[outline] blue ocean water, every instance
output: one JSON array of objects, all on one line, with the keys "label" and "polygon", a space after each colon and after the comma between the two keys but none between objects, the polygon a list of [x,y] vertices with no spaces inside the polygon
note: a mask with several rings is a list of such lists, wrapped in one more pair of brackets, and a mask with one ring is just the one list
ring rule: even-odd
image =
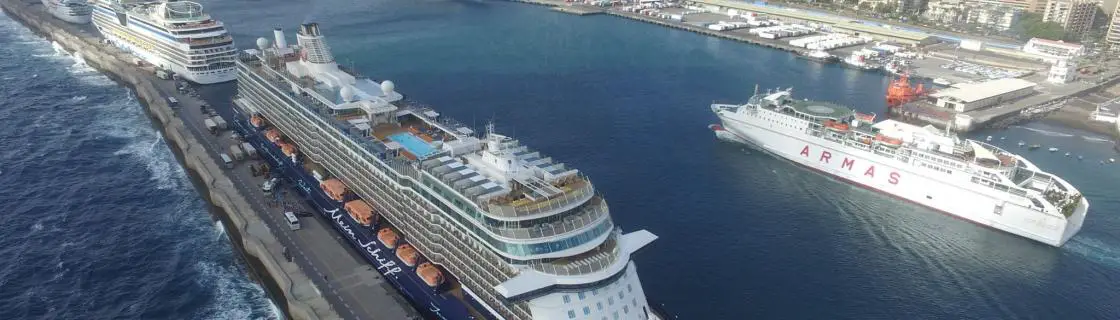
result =
[{"label": "blue ocean water", "polygon": [[0,57],[0,99],[0,215],[0,319],[276,319],[276,314],[264,291],[248,276],[245,266],[236,256],[220,224],[213,221],[206,205],[131,93],[90,68],[54,51],[49,41],[41,39],[6,16],[0,15]]},{"label": "blue ocean water", "polygon": [[[887,77],[799,60],[786,53],[606,16],[579,17],[549,11],[543,7],[494,1],[453,0],[202,1],[215,16],[225,21],[243,47],[280,25],[288,29],[290,44],[298,22],[319,21],[337,59],[377,79],[392,79],[400,91],[462,121],[479,125],[494,119],[500,131],[515,135],[531,146],[586,172],[609,202],[617,224],[627,230],[648,229],[662,237],[635,258],[648,295],[685,319],[1115,319],[1120,318],[1120,244],[1120,198],[1115,191],[1120,165],[1102,165],[1097,162],[1116,155],[1106,137],[1039,123],[974,136],[994,135],[996,144],[1015,151],[1018,140],[1058,147],[1085,157],[1081,162],[1055,153],[1022,151],[1036,164],[1069,180],[1083,191],[1092,204],[1084,230],[1063,248],[1057,249],[978,226],[829,179],[741,146],[718,142],[705,127],[715,121],[707,107],[712,101],[741,102],[748,98],[756,84],[764,88],[793,86],[799,96],[838,102],[883,115]],[[249,302],[223,310],[267,314],[254,285],[227,293]],[[207,303],[189,304],[164,296],[149,301],[173,305],[185,315],[206,314]],[[167,230],[114,234],[122,251],[151,249],[129,238]],[[50,168],[84,176],[81,181],[100,179],[100,171],[55,164]],[[25,184],[38,181],[33,175],[10,177],[7,154],[0,164],[0,178]],[[150,190],[160,183],[140,179],[114,187]],[[209,230],[201,204],[192,213],[201,229]],[[132,127],[146,127],[138,107],[131,107]],[[77,119],[113,119],[122,115],[106,111]],[[24,110],[0,121],[32,121]],[[181,270],[164,269],[166,277],[188,276]],[[194,253],[180,265],[208,259]],[[124,96],[122,89],[108,86],[109,96]],[[228,250],[208,249],[211,254],[228,257]],[[26,99],[52,100],[25,91]],[[153,132],[143,143],[159,144]],[[117,233],[104,227],[89,234]],[[34,275],[50,278],[46,267]],[[226,246],[214,236],[214,247]]]}]

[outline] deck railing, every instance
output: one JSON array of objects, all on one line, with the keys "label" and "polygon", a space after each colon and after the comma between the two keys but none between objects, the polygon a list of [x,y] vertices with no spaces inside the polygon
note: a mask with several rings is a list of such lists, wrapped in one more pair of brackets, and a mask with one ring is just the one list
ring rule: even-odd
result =
[{"label": "deck railing", "polygon": [[565,192],[561,196],[531,203],[522,205],[487,203],[484,207],[490,213],[497,216],[514,218],[519,217],[523,217],[551,212],[555,212],[567,209],[583,203],[590,199],[594,194],[594,187],[588,180],[582,187]]},{"label": "deck railing", "polygon": [[616,239],[620,236],[619,230],[615,229],[611,238],[604,242],[603,246],[592,251],[576,257],[571,257],[550,261],[552,262],[536,262],[529,264],[531,268],[549,274],[565,276],[572,276],[588,274],[602,270],[612,265],[618,260],[620,248],[618,247]]}]

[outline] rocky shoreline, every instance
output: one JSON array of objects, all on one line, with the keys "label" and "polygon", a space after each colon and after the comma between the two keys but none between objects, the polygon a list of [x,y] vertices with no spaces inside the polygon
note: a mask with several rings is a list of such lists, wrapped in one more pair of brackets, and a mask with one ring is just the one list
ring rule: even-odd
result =
[{"label": "rocky shoreline", "polygon": [[233,244],[244,257],[253,273],[289,319],[336,319],[340,318],[321,294],[308,294],[304,287],[312,285],[310,279],[295,264],[283,261],[283,247],[250,205],[244,195],[238,192],[231,180],[204,147],[179,118],[153,82],[153,76],[134,65],[129,57],[114,52],[100,43],[99,38],[77,32],[75,26],[53,18],[43,10],[37,1],[0,0],[0,7],[9,16],[34,32],[56,42],[71,52],[80,52],[86,63],[121,84],[131,88],[155,126],[159,129],[203,196],[215,208],[214,213],[224,224]]}]

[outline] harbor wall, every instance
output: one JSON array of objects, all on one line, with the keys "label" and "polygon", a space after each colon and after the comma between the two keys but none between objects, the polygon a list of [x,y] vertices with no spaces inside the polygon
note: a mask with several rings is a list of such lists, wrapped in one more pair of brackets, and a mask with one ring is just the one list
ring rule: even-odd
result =
[{"label": "harbor wall", "polygon": [[244,197],[195,135],[189,131],[153,82],[153,76],[134,65],[130,57],[100,43],[100,38],[82,34],[73,26],[54,18],[44,11],[38,1],[0,0],[0,6],[7,15],[36,33],[57,42],[69,51],[80,53],[88,65],[100,71],[116,81],[131,88],[149,116],[154,120],[154,125],[159,128],[205,198],[216,208],[215,213],[223,222],[233,244],[245,256],[250,268],[288,318],[301,320],[334,319],[340,318],[320,294],[297,289],[311,285],[310,279],[293,264],[282,260],[282,246],[264,222],[260,220],[260,212],[255,212]]}]

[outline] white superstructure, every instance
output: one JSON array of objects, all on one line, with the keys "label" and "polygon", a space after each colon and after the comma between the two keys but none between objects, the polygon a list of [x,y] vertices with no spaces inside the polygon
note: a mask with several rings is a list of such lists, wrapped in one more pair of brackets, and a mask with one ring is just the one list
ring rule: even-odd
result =
[{"label": "white superstructure", "polygon": [[80,24],[85,24],[90,22],[91,12],[91,5],[85,0],[40,0],[47,11],[57,18],[71,23]]},{"label": "white superstructure", "polygon": [[373,207],[414,248],[457,279],[465,296],[483,305],[482,311],[501,319],[660,319],[647,301],[631,255],[657,238],[646,230],[624,233],[612,220],[605,200],[586,176],[508,136],[496,133],[492,125],[481,135],[433,110],[406,103],[390,81],[375,82],[339,67],[316,23],[301,24],[296,46],[287,46],[283,31],[275,30],[275,41],[257,39],[258,49],[246,50],[237,62],[239,94],[235,101],[243,113],[274,127],[278,141],[289,139],[307,160],[321,166]]},{"label": "white superstructure", "polygon": [[204,11],[201,4],[189,1],[135,2],[124,0],[95,0],[92,21],[105,38],[117,46],[133,54],[156,67],[172,71],[180,77],[196,83],[207,84],[231,81],[236,77],[234,61],[237,55],[233,40],[221,22],[213,19]]},{"label": "white superstructure", "polygon": [[711,108],[724,125],[713,127],[719,137],[750,144],[775,155],[867,188],[879,191],[974,222],[1055,246],[1061,246],[1081,229],[1089,204],[1074,187],[1062,179],[1042,171],[1028,160],[983,142],[964,139],[931,126],[921,127],[890,120],[873,123],[874,115],[864,115],[842,106],[827,103],[793,99],[789,90],[754,95],[746,105],[713,104]]}]

